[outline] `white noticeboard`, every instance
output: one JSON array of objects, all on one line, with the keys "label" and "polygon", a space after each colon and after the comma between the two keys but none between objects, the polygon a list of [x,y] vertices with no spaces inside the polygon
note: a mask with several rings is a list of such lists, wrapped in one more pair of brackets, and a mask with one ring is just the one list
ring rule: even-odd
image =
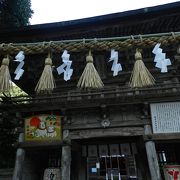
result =
[{"label": "white noticeboard", "polygon": [[153,133],[175,133],[180,132],[180,102],[171,102],[167,103],[155,103],[150,105],[151,110],[151,114],[153,129]]}]

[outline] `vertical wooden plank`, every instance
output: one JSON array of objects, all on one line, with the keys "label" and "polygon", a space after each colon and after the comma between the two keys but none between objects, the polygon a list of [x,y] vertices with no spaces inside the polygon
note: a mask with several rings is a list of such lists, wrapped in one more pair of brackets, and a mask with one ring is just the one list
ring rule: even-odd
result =
[{"label": "vertical wooden plank", "polygon": [[65,146],[62,147],[62,152],[61,167],[62,167],[61,170],[62,176],[62,180],[70,180],[70,176],[71,168],[70,170],[71,164],[71,149],[70,145],[67,145]]},{"label": "vertical wooden plank", "polygon": [[136,143],[131,143],[132,150],[132,154],[135,155],[138,153],[137,150]]},{"label": "vertical wooden plank", "polygon": [[78,180],[85,180],[86,178],[87,162],[87,158],[86,157],[82,157],[81,160],[79,172]]},{"label": "vertical wooden plank", "polygon": [[97,145],[88,145],[88,157],[91,157],[98,156],[97,147]]},{"label": "vertical wooden plank", "polygon": [[115,155],[119,155],[120,153],[119,148],[119,144],[110,144],[109,146],[110,150],[110,154],[111,156]]},{"label": "vertical wooden plank", "polygon": [[104,56],[103,54],[96,54],[94,58],[94,62],[97,70],[101,78],[106,78],[107,72],[106,73],[107,70],[105,65]]},{"label": "vertical wooden plank", "polygon": [[82,145],[82,157],[87,157],[87,149],[86,145]]},{"label": "vertical wooden plank", "polygon": [[130,144],[128,143],[122,143],[124,144],[120,144],[121,152],[122,155],[131,155]]},{"label": "vertical wooden plank", "polygon": [[[160,170],[159,167],[158,160],[155,147],[155,143],[152,141],[149,141],[145,142],[145,144],[147,156],[149,167],[151,178],[151,180],[161,180]],[[152,134],[151,126],[149,125],[145,125],[145,132],[146,136],[148,134]]]},{"label": "vertical wooden plank", "polygon": [[69,132],[70,131],[67,130],[63,131],[63,141],[66,143],[68,143],[62,147],[62,151],[61,164],[61,180],[70,180],[71,172],[71,148],[70,143],[71,141],[69,137]]},{"label": "vertical wooden plank", "polygon": [[[22,178],[23,167],[25,155],[25,153],[24,149],[20,148],[18,148],[16,154],[16,158],[15,165],[14,169],[13,176],[12,180],[21,180]],[[23,142],[23,134],[22,132],[19,136],[19,142]]]},{"label": "vertical wooden plank", "polygon": [[87,155],[88,157],[87,152],[87,147],[89,146],[83,145],[82,147],[82,151],[79,158],[80,160],[80,164],[79,169],[80,167],[78,175],[78,180],[85,180],[86,179],[86,175],[87,161]]},{"label": "vertical wooden plank", "polygon": [[105,145],[99,145],[99,156],[108,156],[109,155],[108,151],[108,147],[107,144],[103,144]]},{"label": "vertical wooden plank", "polygon": [[22,176],[22,172],[24,159],[25,153],[24,149],[20,148],[18,148],[16,154],[16,159],[15,166],[13,174],[13,176],[12,180],[21,180]]}]

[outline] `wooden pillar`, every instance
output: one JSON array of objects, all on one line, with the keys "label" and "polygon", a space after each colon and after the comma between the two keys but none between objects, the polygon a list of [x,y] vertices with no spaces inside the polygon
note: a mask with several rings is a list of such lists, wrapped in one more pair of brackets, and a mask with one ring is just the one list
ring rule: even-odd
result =
[{"label": "wooden pillar", "polygon": [[[150,140],[146,142],[145,143],[145,144],[147,156],[149,167],[150,172],[151,180],[161,180],[161,176],[159,167],[158,160],[155,147],[155,143],[151,140]],[[149,125],[145,125],[145,135],[151,135],[152,133],[151,126]]]},{"label": "wooden pillar", "polygon": [[104,58],[104,54],[97,54],[94,59],[95,66],[101,78],[106,78],[107,74],[106,66],[105,63]]},{"label": "wooden pillar", "polygon": [[63,144],[62,150],[61,165],[61,180],[70,180],[71,172],[71,148],[70,141],[71,141],[69,137],[69,132],[70,131],[66,130],[64,131],[63,132],[63,140],[65,144],[64,146]]},{"label": "wooden pillar", "polygon": [[[25,156],[25,152],[24,149],[20,148],[18,148],[16,154],[15,168],[14,169],[13,176],[12,180],[20,180],[22,179],[23,165]],[[24,136],[22,132],[19,136],[19,142],[22,142],[23,140],[23,136]]]}]

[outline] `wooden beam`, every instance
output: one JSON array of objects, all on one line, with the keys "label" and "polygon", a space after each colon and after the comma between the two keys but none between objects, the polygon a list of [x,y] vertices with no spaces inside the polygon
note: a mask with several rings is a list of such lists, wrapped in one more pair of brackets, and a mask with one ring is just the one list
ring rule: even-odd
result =
[{"label": "wooden beam", "polygon": [[[147,124],[151,124],[152,123],[148,120],[131,120],[121,121],[123,120],[116,121],[112,120],[110,125],[111,128],[124,127],[139,127],[143,126],[142,127]],[[72,130],[85,129],[89,129],[102,128],[102,126],[100,122],[99,121],[97,122],[92,122],[91,124],[89,123],[85,123],[81,121],[83,120],[82,119],[78,120],[82,122],[83,123],[80,123],[74,122],[74,125],[73,123],[69,125],[67,124],[65,124],[63,128],[66,129]],[[76,123],[78,124],[75,124]]]},{"label": "wooden beam", "polygon": [[57,146],[61,146],[64,144],[62,143],[64,142],[55,140],[53,141],[33,141],[35,142],[31,141],[25,141],[18,144],[19,147],[23,148],[38,147],[44,147]]},{"label": "wooden beam", "polygon": [[180,139],[180,133],[157,133],[159,134],[145,135],[144,136],[144,140],[147,141],[151,140],[156,141],[164,141],[175,140],[179,141]]},{"label": "wooden beam", "polygon": [[156,153],[155,145],[153,141],[149,141],[145,143],[145,144],[147,155],[149,167],[151,178],[151,180],[161,180],[160,169],[159,171],[159,166]]},{"label": "wooden beam", "polygon": [[[70,145],[66,145],[62,147],[62,151],[61,164],[61,180],[70,180],[71,164],[71,147]],[[70,131],[67,130],[63,131],[63,141],[67,142],[68,143],[72,142],[71,141],[69,134],[69,132]]]},{"label": "wooden beam", "polygon": [[[12,180],[20,180],[22,179],[22,175],[24,162],[25,154],[25,150],[21,148],[18,148],[16,154],[16,158],[14,170]],[[22,132],[19,136],[19,140],[17,141],[22,142],[23,140],[23,134]]]},{"label": "wooden beam", "polygon": [[[151,180],[161,180],[161,176],[159,167],[158,160],[155,147],[155,143],[152,141],[147,141],[146,143],[145,141],[146,153],[147,151],[147,156],[149,167],[151,178]],[[145,134],[152,134],[151,126],[149,125],[145,125]]]},{"label": "wooden beam", "polygon": [[71,165],[71,146],[69,145],[65,146],[62,147],[62,151],[61,166],[61,176],[62,180],[70,180],[70,176],[71,168],[70,169]]},{"label": "wooden beam", "polygon": [[[112,106],[124,104],[136,104],[141,103],[145,101],[150,103],[155,102],[157,102],[157,98],[158,98],[158,102],[171,101],[176,101],[180,100],[180,98],[178,98],[180,94],[180,90],[178,87],[175,92],[174,90],[177,86],[173,85],[172,87],[167,87],[163,86],[159,87],[144,89],[139,89],[139,94],[135,93],[138,92],[131,89],[119,89],[117,92],[117,89],[110,89],[103,92],[104,97],[102,99],[102,93],[100,92],[94,92],[81,94],[75,93],[71,93],[69,97],[67,94],[60,96],[53,95],[49,97],[30,99],[29,103],[23,104],[0,104],[1,109],[0,111],[23,112],[33,112],[44,111],[57,110],[61,108],[74,109],[86,108],[93,107],[100,107],[101,104],[105,104],[109,106]],[[90,95],[91,99],[87,99]],[[117,95],[118,93],[118,97],[117,99]]]},{"label": "wooden beam", "polygon": [[120,128],[110,128],[98,129],[82,130],[75,130],[70,132],[70,135],[71,139],[82,139],[91,138],[106,137],[123,136],[139,136],[144,134],[144,128],[142,127],[124,127]]},{"label": "wooden beam", "polygon": [[18,148],[16,154],[15,168],[14,169],[13,176],[12,180],[21,180],[22,178],[23,166],[25,155],[25,153],[24,149],[20,148]]}]

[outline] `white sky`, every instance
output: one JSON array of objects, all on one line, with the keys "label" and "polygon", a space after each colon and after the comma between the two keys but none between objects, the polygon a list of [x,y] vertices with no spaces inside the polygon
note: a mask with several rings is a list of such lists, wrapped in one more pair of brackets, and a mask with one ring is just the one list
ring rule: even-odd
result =
[{"label": "white sky", "polygon": [[32,6],[32,8],[34,12],[32,19],[30,19],[30,23],[33,24],[40,24],[54,22],[64,21],[78,19],[100,15],[113,13],[142,8],[144,7],[148,7],[174,2],[178,2],[178,0],[31,0]]}]

